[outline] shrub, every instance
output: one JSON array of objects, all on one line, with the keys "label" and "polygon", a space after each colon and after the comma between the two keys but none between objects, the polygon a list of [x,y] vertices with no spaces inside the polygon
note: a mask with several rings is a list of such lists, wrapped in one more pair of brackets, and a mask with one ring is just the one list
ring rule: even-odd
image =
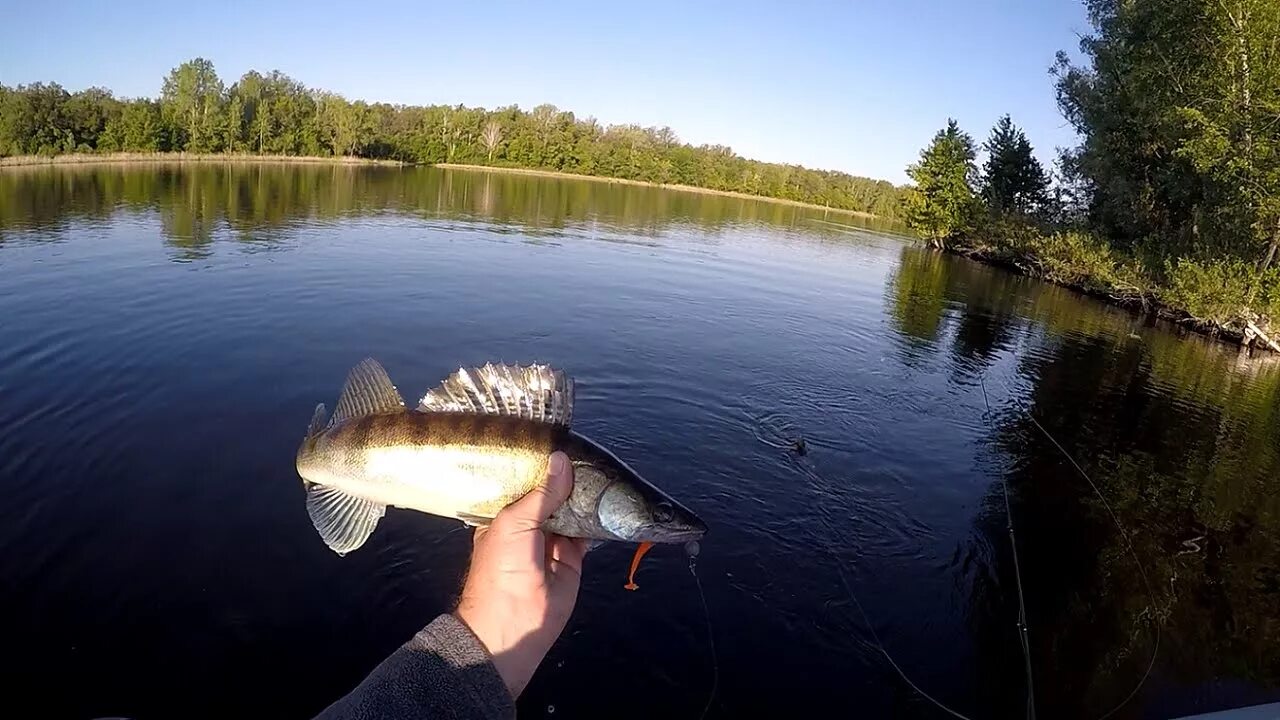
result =
[{"label": "shrub", "polygon": [[1273,268],[1262,274],[1252,264],[1238,260],[1201,260],[1182,258],[1167,263],[1165,288],[1160,293],[1161,300],[1168,305],[1183,309],[1193,316],[1226,327],[1241,327],[1247,320],[1258,321],[1264,325],[1280,311],[1280,269]]},{"label": "shrub", "polygon": [[978,230],[966,237],[960,245],[962,249],[985,257],[1012,264],[1033,275],[1049,281],[1094,292],[1104,292],[1121,297],[1136,297],[1142,295],[1151,282],[1139,262],[1120,253],[1094,235],[1076,230],[1048,231],[1029,219],[1005,215],[986,216]]}]

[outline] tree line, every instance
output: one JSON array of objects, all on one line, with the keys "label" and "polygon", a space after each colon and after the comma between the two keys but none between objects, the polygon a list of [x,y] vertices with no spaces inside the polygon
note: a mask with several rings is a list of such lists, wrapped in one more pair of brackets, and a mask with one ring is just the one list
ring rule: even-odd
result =
[{"label": "tree line", "polygon": [[321,156],[348,156],[420,163],[458,163],[542,169],[738,192],[870,213],[887,218],[900,217],[902,190],[890,183],[842,173],[745,159],[723,145],[687,145],[669,128],[601,124],[545,104],[526,111],[514,106],[492,110],[460,106],[410,106],[350,101],[340,95],[310,88],[278,71],[264,74],[252,70],[228,86],[219,78],[211,61],[199,57],[174,68],[164,80],[159,98],[117,99],[108,89],[94,88],[72,93],[53,82],[0,88],[0,155],[128,151],[146,152],[245,153]]},{"label": "tree line", "polygon": [[[743,201],[731,196],[677,192],[593,182],[561,182],[506,173],[361,172],[356,167],[321,164],[193,162],[166,168],[164,172],[138,172],[123,164],[98,164],[79,172],[49,172],[45,167],[0,172],[0,247],[13,229],[30,229],[43,238],[57,237],[64,228],[89,220],[106,219],[124,210],[157,215],[165,241],[187,259],[207,254],[219,238],[247,243],[258,249],[287,246],[288,232],[298,218],[340,218],[384,214],[388,211],[425,213],[431,216],[466,219],[481,216],[503,225],[518,224],[524,233],[535,237],[593,220],[645,235],[658,233],[668,225],[693,225],[714,236],[746,221],[791,227],[811,210],[787,204]],[[898,222],[850,215],[839,224],[889,231],[898,229]]]},{"label": "tree line", "polygon": [[1060,109],[1081,137],[1080,145],[1060,150],[1055,183],[1035,159],[1025,135],[1006,116],[983,145],[988,161],[978,169],[979,145],[953,121],[937,134],[908,172],[916,185],[908,190],[905,207],[908,223],[935,243],[1014,264],[1051,279],[1124,298],[1156,302],[1230,330],[1280,317],[1280,43],[1280,4],[1272,0],[1086,0],[1092,32],[1081,40],[1081,65],[1060,52],[1052,69]]}]

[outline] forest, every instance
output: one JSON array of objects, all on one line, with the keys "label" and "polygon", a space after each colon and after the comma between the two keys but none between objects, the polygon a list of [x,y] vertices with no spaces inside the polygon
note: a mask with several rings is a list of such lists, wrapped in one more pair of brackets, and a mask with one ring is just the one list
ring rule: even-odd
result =
[{"label": "forest", "polygon": [[211,61],[199,57],[176,67],[164,78],[158,98],[116,98],[110,90],[95,87],[71,93],[54,82],[0,88],[0,156],[108,152],[245,153],[302,156],[347,156],[419,163],[456,163],[538,169],[737,192],[868,213],[887,218],[900,218],[903,190],[890,183],[842,173],[745,159],[726,146],[686,144],[670,128],[606,125],[544,103],[527,111],[514,106],[491,110],[460,106],[410,106],[350,101],[337,94],[309,88],[277,70],[266,74],[250,71],[228,86],[219,78]]},{"label": "forest", "polygon": [[1006,115],[981,145],[954,121],[941,129],[907,172],[915,183],[906,192],[907,223],[937,246],[1008,266],[1124,304],[1142,308],[1210,332],[1248,339],[1280,318],[1280,106],[1280,4],[1272,0],[1086,0],[1092,32],[1081,39],[1079,60],[1060,52],[1051,70],[1060,110],[1081,139],[1078,146],[1062,149],[1052,175],[1036,160],[1027,137]]}]

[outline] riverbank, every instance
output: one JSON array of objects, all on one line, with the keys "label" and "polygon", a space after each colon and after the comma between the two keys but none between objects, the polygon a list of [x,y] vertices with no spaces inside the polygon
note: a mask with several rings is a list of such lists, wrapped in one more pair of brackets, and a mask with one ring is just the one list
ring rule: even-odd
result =
[{"label": "riverbank", "polygon": [[819,210],[856,217],[871,219],[883,219],[878,216],[867,212],[832,207],[792,200],[732,191],[727,191],[680,184],[667,184],[636,180],[547,170],[500,166],[476,165],[452,163],[435,163],[433,167],[444,169],[488,172],[554,178],[581,180],[666,189],[774,203]]},{"label": "riverbank", "polygon": [[1014,222],[998,222],[971,234],[930,243],[934,248],[1062,286],[1141,315],[1168,321],[1182,329],[1233,344],[1280,352],[1272,319],[1280,318],[1280,269],[1259,272],[1249,263],[1229,260],[1199,261],[1187,258],[1165,259],[1162,265],[1120,253],[1091,234],[1074,231],[1043,232],[1031,226]]},{"label": "riverbank", "polygon": [[402,162],[390,160],[380,160],[342,156],[302,156],[220,153],[159,152],[154,153],[122,152],[118,153],[76,153],[53,155],[25,155],[0,158],[0,168],[65,165],[190,162],[195,163],[263,163],[403,166]]}]

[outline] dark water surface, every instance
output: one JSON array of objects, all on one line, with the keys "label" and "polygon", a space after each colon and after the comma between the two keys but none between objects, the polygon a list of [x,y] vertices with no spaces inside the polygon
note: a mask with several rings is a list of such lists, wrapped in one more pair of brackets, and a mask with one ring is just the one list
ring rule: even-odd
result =
[{"label": "dark water surface", "polygon": [[[470,541],[455,522],[393,509],[364,548],[342,559],[329,552],[310,525],[292,458],[316,402],[333,402],[349,367],[368,354],[380,359],[409,398],[465,363],[542,360],[570,369],[579,382],[577,424],[703,516],[712,527],[699,562],[719,653],[719,689],[710,716],[943,716],[899,679],[876,648],[841,574],[899,665],[932,696],[973,717],[1019,716],[1025,704],[1024,668],[1016,630],[1017,602],[1000,479],[1008,480],[1024,581],[1039,717],[1095,718],[1118,705],[1143,678],[1161,634],[1151,675],[1116,717],[1164,717],[1280,698],[1280,367],[1143,322],[1068,292],[858,229],[850,217],[750,201],[606,184],[414,169],[172,166],[0,172],[0,637],[4,638],[6,704],[49,717],[307,717],[337,697],[455,597]],[[576,616],[519,703],[523,717],[697,717],[713,684],[705,622],[686,559],[676,547],[654,550],[641,568],[639,593],[622,590],[631,547],[593,551]],[[1133,540],[1133,554],[1093,491],[1028,419],[1041,421],[1095,480]],[[808,440],[804,458],[785,451],[795,437]],[[983,380],[994,408],[984,419]]]}]

